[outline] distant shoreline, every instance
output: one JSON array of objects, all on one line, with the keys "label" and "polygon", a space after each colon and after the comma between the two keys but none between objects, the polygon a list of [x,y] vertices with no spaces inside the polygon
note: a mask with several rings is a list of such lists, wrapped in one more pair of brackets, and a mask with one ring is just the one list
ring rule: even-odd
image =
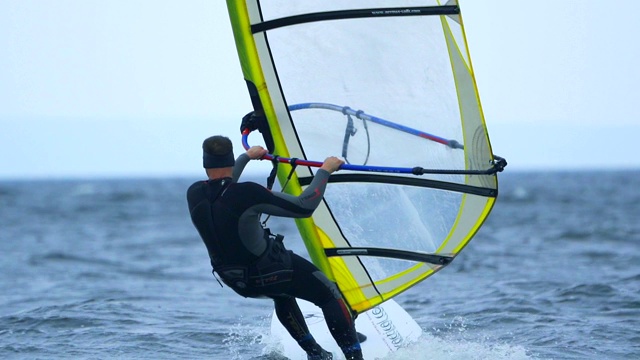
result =
[{"label": "distant shoreline", "polygon": [[[72,175],[62,176],[60,175],[47,177],[43,176],[28,176],[0,177],[0,183],[25,182],[66,182],[89,181],[186,181],[195,181],[204,179],[204,175],[200,174],[190,175],[191,174],[181,175],[151,175],[121,174],[119,175]],[[640,167],[618,168],[586,168],[582,169],[576,168],[536,170],[538,169],[510,169],[507,167],[503,173],[499,173],[498,178],[509,177],[513,175],[554,174],[591,174],[604,173],[608,174],[615,173],[629,173],[640,172]],[[243,175],[242,179],[257,182],[265,182],[269,173],[249,172]]]}]

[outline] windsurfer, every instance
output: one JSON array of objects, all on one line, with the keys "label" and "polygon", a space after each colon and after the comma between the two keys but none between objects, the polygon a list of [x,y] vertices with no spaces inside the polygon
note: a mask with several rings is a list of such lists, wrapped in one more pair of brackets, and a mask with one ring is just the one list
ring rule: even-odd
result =
[{"label": "windsurfer", "polygon": [[251,182],[238,182],[241,173],[251,159],[260,159],[268,152],[260,146],[254,146],[234,160],[232,141],[222,136],[212,136],[203,142],[203,163],[208,179],[194,183],[186,192],[191,218],[208,251],[213,269],[225,283],[237,293],[245,297],[256,298],[264,297],[273,299],[278,319],[308,355],[308,359],[332,359],[331,354],[322,349],[310,333],[295,297],[312,302],[321,308],[332,335],[348,359],[362,359],[362,353],[355,329],[352,315],[335,283],[331,282],[315,265],[284,247],[281,235],[273,235],[260,224],[260,214],[297,218],[309,217],[321,202],[330,174],[338,170],[344,161],[336,157],[327,158],[308,187],[298,196],[272,192],[261,185]]}]

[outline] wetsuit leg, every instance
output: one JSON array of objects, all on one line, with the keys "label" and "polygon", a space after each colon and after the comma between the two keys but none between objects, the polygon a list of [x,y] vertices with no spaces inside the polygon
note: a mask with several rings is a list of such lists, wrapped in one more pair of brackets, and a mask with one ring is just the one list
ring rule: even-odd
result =
[{"label": "wetsuit leg", "polygon": [[[347,359],[361,359],[362,357],[359,343],[355,329],[352,315],[345,303],[336,285],[327,278],[315,265],[298,255],[289,252],[290,262],[286,261],[292,271],[286,281],[266,283],[262,281],[263,286],[250,286],[251,290],[274,299],[276,313],[281,323],[306,352],[315,351],[317,345],[309,331],[297,303],[294,298],[300,298],[311,302],[321,308],[330,331],[333,337],[344,353]],[[262,264],[264,269],[274,264]]]},{"label": "wetsuit leg", "polygon": [[344,353],[347,359],[362,359],[361,351],[354,324],[352,315],[345,303],[336,285],[332,282],[314,265],[305,259],[295,254],[292,254],[293,278],[289,295],[309,301],[313,303],[321,308],[330,331],[332,335]]},{"label": "wetsuit leg", "polygon": [[296,340],[303,350],[310,355],[318,355],[322,354],[323,349],[315,340],[311,334],[304,319],[304,317],[294,297],[290,296],[273,296],[276,314],[280,322],[290,334],[294,340]]}]

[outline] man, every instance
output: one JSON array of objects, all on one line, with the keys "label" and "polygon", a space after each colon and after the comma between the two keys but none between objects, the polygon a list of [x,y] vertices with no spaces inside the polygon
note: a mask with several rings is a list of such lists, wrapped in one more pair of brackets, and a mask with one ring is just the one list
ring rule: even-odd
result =
[{"label": "man", "polygon": [[317,344],[309,331],[295,298],[301,298],[321,307],[332,335],[348,359],[363,359],[352,316],[337,287],[315,265],[285,248],[282,242],[282,236],[275,236],[261,226],[260,217],[262,213],[285,217],[299,218],[310,217],[321,201],[330,175],[345,162],[335,156],[327,158],[309,186],[297,197],[282,193],[274,193],[259,184],[249,182],[237,183],[238,179],[249,160],[262,158],[268,151],[256,145],[234,160],[232,143],[227,137],[213,136],[203,142],[203,164],[209,180],[194,183],[186,192],[191,218],[207,248],[213,269],[226,285],[242,296],[253,298],[265,297],[273,299],[278,319],[307,354],[309,360],[332,359],[332,355]]}]

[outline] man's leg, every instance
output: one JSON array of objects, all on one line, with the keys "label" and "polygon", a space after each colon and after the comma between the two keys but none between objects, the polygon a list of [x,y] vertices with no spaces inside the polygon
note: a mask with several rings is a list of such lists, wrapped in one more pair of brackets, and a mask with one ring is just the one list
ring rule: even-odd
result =
[{"label": "man's leg", "polygon": [[292,261],[294,270],[291,290],[290,295],[309,301],[313,303],[321,308],[330,331],[335,340],[342,350],[348,360],[357,360],[362,359],[362,354],[351,312],[345,303],[336,285],[332,282],[310,262],[296,254],[292,254]]},{"label": "man's leg", "polygon": [[303,350],[308,354],[309,358],[317,357],[319,359],[323,359],[323,353],[325,352],[319,344],[315,340],[311,334],[304,319],[303,315],[294,297],[290,296],[273,296],[276,314],[279,320],[291,335],[294,340],[296,340]]},{"label": "man's leg", "polygon": [[292,293],[294,285],[293,280],[294,267],[291,258],[292,252],[286,250],[281,242],[273,242],[266,255],[261,258],[255,265],[250,274],[250,283],[255,291],[274,300],[275,311],[279,321],[307,354],[309,360],[322,360],[331,359],[330,354],[323,350],[311,335],[302,313]]}]

